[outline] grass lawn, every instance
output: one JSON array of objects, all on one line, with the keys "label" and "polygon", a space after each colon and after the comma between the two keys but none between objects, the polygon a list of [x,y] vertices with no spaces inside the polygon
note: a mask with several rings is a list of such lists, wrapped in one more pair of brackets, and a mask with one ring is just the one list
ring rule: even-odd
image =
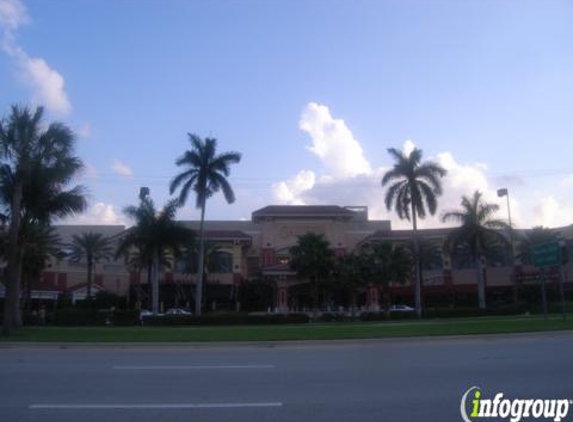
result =
[{"label": "grass lawn", "polygon": [[563,321],[560,317],[552,316],[546,321],[540,316],[514,316],[512,317],[483,317],[423,321],[342,323],[291,325],[190,327],[29,327],[20,330],[15,336],[0,341],[45,342],[198,342],[221,341],[265,341],[310,340],[364,339],[427,336],[435,336],[532,332],[563,330],[573,330],[573,317]]}]

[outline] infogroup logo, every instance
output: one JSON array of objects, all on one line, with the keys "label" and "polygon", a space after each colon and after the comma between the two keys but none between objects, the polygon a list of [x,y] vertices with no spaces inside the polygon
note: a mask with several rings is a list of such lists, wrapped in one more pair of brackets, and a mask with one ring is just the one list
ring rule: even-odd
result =
[{"label": "infogroup logo", "polygon": [[512,422],[519,422],[524,419],[544,419],[559,422],[565,418],[573,401],[568,399],[512,399],[504,398],[504,393],[500,392],[496,393],[492,399],[486,399],[482,397],[481,387],[473,386],[464,393],[461,400],[460,409],[461,416],[464,422],[475,422],[485,418],[493,418],[508,419]]}]

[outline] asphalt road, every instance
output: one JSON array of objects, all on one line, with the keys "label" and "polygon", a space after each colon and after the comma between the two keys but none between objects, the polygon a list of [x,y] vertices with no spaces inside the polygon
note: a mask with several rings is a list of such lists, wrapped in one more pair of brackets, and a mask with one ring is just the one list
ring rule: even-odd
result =
[{"label": "asphalt road", "polygon": [[[362,342],[271,344],[228,346],[154,346],[120,347],[78,346],[64,347],[0,347],[0,422],[22,421],[107,421],[178,421],[307,421],[311,422],[362,421],[460,421],[460,398],[470,386],[481,386],[484,397],[500,392],[515,398],[573,398],[573,333],[542,334],[460,338],[386,340]],[[566,420],[573,420],[573,410]]]}]

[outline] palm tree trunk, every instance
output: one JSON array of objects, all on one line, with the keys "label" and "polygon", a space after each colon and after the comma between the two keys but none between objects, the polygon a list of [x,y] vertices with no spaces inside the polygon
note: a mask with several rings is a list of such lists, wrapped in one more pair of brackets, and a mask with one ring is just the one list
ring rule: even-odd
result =
[{"label": "palm tree trunk", "polygon": [[356,288],[352,288],[350,292],[350,299],[351,315],[353,318],[356,314],[357,300],[357,293]]},{"label": "palm tree trunk", "polygon": [[486,309],[485,280],[484,279],[484,268],[482,264],[481,258],[479,255],[475,257],[476,261],[476,267],[478,274],[478,303],[479,309],[484,310]]},{"label": "palm tree trunk", "polygon": [[153,259],[152,258],[148,263],[147,268],[147,292],[146,305],[148,309],[152,309],[153,306],[152,301],[153,303],[152,296],[152,289],[150,288],[152,284],[153,261]]},{"label": "palm tree trunk", "polygon": [[154,315],[158,314],[159,310],[159,267],[160,255],[158,250],[154,255],[153,259],[151,275],[152,299],[152,311]]},{"label": "palm tree trunk", "polygon": [[19,254],[18,265],[21,282],[21,287],[23,290],[22,300],[19,308],[25,312],[29,312],[31,307],[31,294],[32,288],[31,284],[32,282],[30,278],[24,276],[24,272],[22,271],[23,265],[23,259],[22,254]]},{"label": "palm tree trunk", "polygon": [[32,282],[31,278],[22,276],[22,279],[24,288],[24,292],[22,304],[21,309],[23,309],[25,314],[30,312],[31,310],[31,298],[32,286]]},{"label": "palm tree trunk", "polygon": [[23,183],[21,177],[16,176],[12,198],[11,211],[11,218],[9,230],[9,241],[7,269],[7,277],[5,301],[3,335],[8,337],[13,329],[22,325],[19,303],[20,297],[20,282],[19,259],[19,252],[20,212],[22,197]]},{"label": "palm tree trunk", "polygon": [[92,281],[93,263],[90,258],[88,258],[87,269],[87,274],[86,299],[86,303],[91,309],[91,301]]},{"label": "palm tree trunk", "polygon": [[417,216],[413,200],[411,204],[412,214],[414,245],[414,258],[415,272],[416,276],[414,288],[415,302],[415,307],[417,316],[420,317],[422,316],[421,291],[421,274],[419,254],[419,242],[417,230]]},{"label": "palm tree trunk", "polygon": [[202,204],[201,211],[201,216],[199,234],[199,244],[198,265],[196,285],[195,304],[195,316],[201,316],[202,312],[202,300],[203,282],[204,260],[204,222],[206,203],[205,199]]},{"label": "palm tree trunk", "polygon": [[311,281],[312,296],[313,306],[313,318],[315,321],[318,319],[319,309],[319,284],[318,277],[314,277]]}]

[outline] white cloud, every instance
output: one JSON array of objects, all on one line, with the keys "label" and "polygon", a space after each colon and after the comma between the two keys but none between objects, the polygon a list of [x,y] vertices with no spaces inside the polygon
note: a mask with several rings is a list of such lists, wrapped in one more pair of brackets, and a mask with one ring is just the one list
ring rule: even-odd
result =
[{"label": "white cloud", "polygon": [[44,59],[40,58],[33,58],[24,53],[18,57],[18,62],[22,70],[21,76],[27,85],[31,88],[32,94],[32,102],[39,105],[43,105],[50,111],[60,115],[68,115],[71,110],[71,105],[64,88],[65,81],[62,75],[50,67]]},{"label": "white cloud", "polygon": [[568,204],[564,201],[560,201],[550,194],[539,199],[538,199],[534,207],[533,225],[538,226],[552,227],[569,225],[573,223],[573,204]]},{"label": "white cloud", "polygon": [[348,177],[371,173],[371,166],[364,156],[362,148],[342,119],[334,119],[326,106],[311,102],[304,108],[298,127],[310,135],[312,142],[308,149],[320,158],[325,168],[335,177]]},{"label": "white cloud", "polygon": [[74,224],[97,225],[99,224],[104,225],[126,225],[126,220],[122,215],[117,213],[113,205],[102,202],[97,202],[92,204],[85,213],[66,219],[62,224]]},{"label": "white cloud", "polygon": [[133,177],[133,173],[132,169],[120,161],[118,160],[114,160],[111,167],[114,172],[124,177],[129,178]]},{"label": "white cloud", "polygon": [[402,150],[402,152],[408,156],[411,154],[416,147],[416,146],[412,140],[406,140],[404,143]]},{"label": "white cloud", "polygon": [[274,196],[280,204],[299,205],[304,205],[305,203],[303,199],[301,199],[300,195],[312,189],[315,185],[316,181],[316,177],[314,172],[309,170],[302,170],[295,176],[287,181],[283,181],[273,185],[272,187]]},{"label": "white cloud", "polygon": [[569,187],[573,186],[573,174],[568,174],[570,175],[566,176],[562,182],[562,185],[568,187]]},{"label": "white cloud", "polygon": [[[393,210],[387,211],[384,202],[385,189],[380,186],[383,173],[393,164],[389,159],[379,168],[372,167],[364,155],[362,147],[342,119],[333,119],[327,106],[309,102],[301,116],[299,128],[311,136],[312,144],[307,149],[320,158],[320,173],[308,169],[302,169],[291,178],[272,185],[273,198],[276,203],[287,204],[317,204],[368,205],[370,219],[390,219],[394,228],[411,228],[411,222],[399,220]],[[459,162],[451,152],[442,152],[433,156],[425,155],[423,159],[437,162],[449,172],[443,180],[443,194],[439,199],[438,213],[418,222],[421,228],[441,227],[440,215],[446,210],[459,209],[462,196],[471,196],[476,189],[482,192],[486,201],[501,206],[496,218],[507,219],[506,198],[497,198],[497,189],[501,187],[499,177],[490,177],[488,163],[481,162],[467,163]],[[567,190],[572,182],[573,176],[569,176],[559,184],[563,191],[551,196],[545,192],[520,191],[519,185],[524,185],[522,181],[513,187],[510,202],[513,223],[518,227],[528,227],[541,224],[552,227],[571,224],[573,220],[573,200],[568,202]],[[406,140],[401,149],[410,153],[416,146],[412,140]]]},{"label": "white cloud", "polygon": [[65,90],[65,81],[62,75],[52,68],[42,57],[30,57],[26,51],[18,44],[16,34],[20,26],[30,21],[24,5],[20,0],[0,0],[0,28],[2,32],[0,43],[2,48],[14,61],[19,70],[18,77],[30,88],[32,95],[31,101],[36,104],[45,106],[47,110],[59,115],[68,115],[71,111],[71,105]]},{"label": "white cloud", "polygon": [[28,22],[29,18],[26,10],[23,4],[18,0],[0,0],[0,26],[8,37],[12,36],[19,26]]}]

